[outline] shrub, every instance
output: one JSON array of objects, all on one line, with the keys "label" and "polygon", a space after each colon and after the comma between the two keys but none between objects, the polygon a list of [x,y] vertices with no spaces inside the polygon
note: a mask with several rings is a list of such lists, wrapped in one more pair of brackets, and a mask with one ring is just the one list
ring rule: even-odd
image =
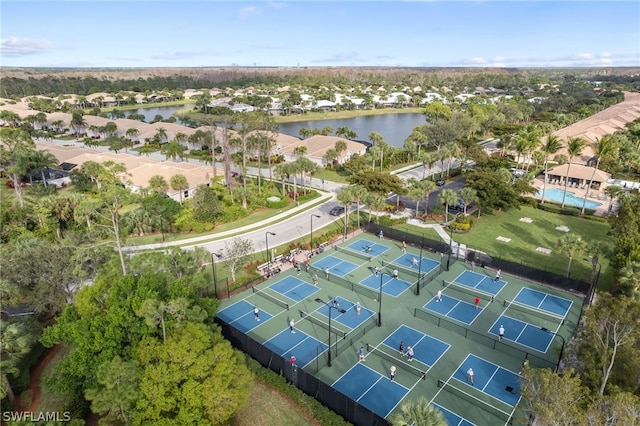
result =
[{"label": "shrub", "polygon": [[547,203],[544,204],[540,203],[537,206],[537,208],[545,211],[564,215],[579,216],[582,210],[574,207],[566,207],[562,208],[562,207],[556,204]]},{"label": "shrub", "polygon": [[315,190],[314,192],[313,190],[308,193],[298,197],[297,200],[297,201],[302,202],[304,202],[315,199],[319,195]]},{"label": "shrub", "polygon": [[289,201],[289,200],[285,198],[286,199],[281,199],[278,201],[271,201],[267,200],[265,205],[269,208],[276,209],[284,208],[288,205]]},{"label": "shrub", "polygon": [[229,223],[227,222],[232,222],[245,217],[248,216],[248,212],[244,209],[243,209],[241,205],[236,204],[228,206],[224,210],[224,212],[221,218],[222,222]]},{"label": "shrub", "polygon": [[407,223],[407,218],[405,217],[394,219],[388,216],[382,216],[379,218],[379,222],[380,226],[388,227],[392,227],[393,226]]}]

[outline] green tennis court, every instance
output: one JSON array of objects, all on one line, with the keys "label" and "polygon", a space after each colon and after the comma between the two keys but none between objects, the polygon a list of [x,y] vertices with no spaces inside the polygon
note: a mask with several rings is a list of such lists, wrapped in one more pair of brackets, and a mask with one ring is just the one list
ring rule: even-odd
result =
[{"label": "green tennis court", "polygon": [[[525,419],[526,414],[520,409],[516,373],[525,359],[535,368],[555,368],[563,341],[557,335],[568,341],[577,326],[583,296],[537,285],[505,274],[496,283],[494,270],[477,268],[473,272],[465,262],[453,261],[448,271],[441,267],[441,255],[410,246],[404,254],[399,243],[388,240],[379,241],[375,235],[364,234],[347,240],[336,250],[329,250],[311,258],[311,269],[296,276],[295,270],[289,270],[221,303],[218,319],[256,342],[243,348],[248,352],[258,351],[261,346],[273,352],[255,355],[265,367],[274,364],[274,356],[283,358],[276,364],[287,370],[289,356],[294,355],[299,368],[334,390],[335,394],[349,397],[356,411],[361,409],[386,418],[405,402],[422,395],[441,408],[450,424],[471,425],[506,425],[510,419]],[[478,386],[467,386],[465,371],[474,364]],[[254,305],[264,312],[264,318],[257,322],[251,313]],[[298,374],[287,376],[298,386],[305,387]],[[496,329],[502,324],[506,330],[504,338],[499,342]],[[415,356],[409,361],[405,351],[411,345]],[[287,324],[294,319],[296,334],[291,334]],[[417,293],[417,276],[426,273]],[[362,346],[366,358],[360,363],[358,352]],[[401,356],[398,349],[400,341],[404,342],[405,354]],[[395,264],[398,268],[398,280],[391,277]],[[318,286],[310,285],[314,274],[318,275]],[[392,382],[389,376],[391,367],[395,367],[396,374]],[[440,289],[443,302],[435,302],[435,296]],[[473,302],[477,295],[482,300],[477,309]],[[521,322],[519,329],[515,323],[506,323],[508,318]],[[385,273],[376,277],[373,272],[376,268]],[[330,270],[329,279],[324,275],[327,266]],[[382,281],[382,298],[378,297]],[[411,264],[414,256],[419,265]]]}]

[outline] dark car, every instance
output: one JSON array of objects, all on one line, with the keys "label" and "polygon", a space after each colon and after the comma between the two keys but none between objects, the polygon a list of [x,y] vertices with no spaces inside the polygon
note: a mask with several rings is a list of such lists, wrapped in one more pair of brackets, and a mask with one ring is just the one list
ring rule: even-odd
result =
[{"label": "dark car", "polygon": [[345,213],[345,207],[341,206],[336,206],[330,210],[329,214],[333,216],[339,216]]},{"label": "dark car", "polygon": [[444,186],[446,182],[445,179],[439,179],[436,181],[436,185],[439,186]]}]

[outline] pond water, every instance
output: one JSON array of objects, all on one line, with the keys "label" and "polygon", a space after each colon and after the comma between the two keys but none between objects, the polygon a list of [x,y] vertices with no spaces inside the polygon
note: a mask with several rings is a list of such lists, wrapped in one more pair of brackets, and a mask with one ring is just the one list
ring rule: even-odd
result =
[{"label": "pond water", "polygon": [[[357,133],[357,140],[369,141],[369,134],[374,131],[380,133],[390,146],[402,147],[405,140],[411,133],[414,127],[425,123],[425,115],[418,113],[391,113],[381,115],[365,116],[343,119],[312,120],[290,123],[280,123],[280,133],[300,137],[299,130],[304,127],[312,129],[330,126],[335,130],[341,127],[347,127]],[[151,122],[156,115],[161,115],[165,119],[172,116],[176,111],[193,107],[195,103],[176,106],[142,108],[124,111],[126,115],[135,113],[145,115],[145,122]]]},{"label": "pond water", "polygon": [[280,133],[298,137],[300,129],[304,127],[312,129],[317,128],[322,128],[328,125],[332,127],[334,131],[341,127],[347,127],[357,133],[357,137],[354,139],[368,141],[370,133],[374,131],[380,133],[390,146],[402,147],[405,140],[411,133],[414,127],[425,123],[425,116],[419,113],[393,114],[363,116],[345,119],[335,119],[306,121],[291,123],[284,123],[280,124]]},{"label": "pond water", "polygon": [[[150,123],[154,119],[156,115],[161,115],[165,119],[171,117],[176,111],[184,109],[190,109],[194,107],[195,103],[193,104],[188,104],[175,106],[157,107],[144,108],[140,108],[133,110],[128,110],[124,111],[125,115],[128,116],[131,114],[143,114],[145,117],[145,122]],[[178,123],[180,122],[178,118]]]}]

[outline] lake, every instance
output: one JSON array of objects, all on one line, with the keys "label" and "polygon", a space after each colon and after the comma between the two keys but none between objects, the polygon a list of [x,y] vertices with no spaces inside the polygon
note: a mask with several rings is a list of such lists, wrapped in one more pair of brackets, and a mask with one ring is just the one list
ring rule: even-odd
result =
[{"label": "lake", "polygon": [[[418,113],[391,113],[381,115],[363,116],[345,119],[314,120],[280,124],[280,133],[300,137],[299,130],[304,127],[311,128],[322,128],[328,125],[336,130],[340,127],[347,127],[357,133],[357,140],[369,140],[368,135],[374,131],[380,133],[390,146],[402,147],[405,140],[411,133],[414,127],[425,123],[425,115]],[[192,108],[195,104],[161,107],[143,108],[125,111],[126,116],[132,113],[144,114],[146,122],[151,122],[156,115],[160,115],[164,118],[171,117],[175,111],[187,108]]]},{"label": "lake", "polygon": [[381,134],[389,145],[396,147],[402,147],[405,140],[411,133],[414,127],[425,123],[425,115],[418,113],[408,113],[404,114],[392,113],[383,115],[363,116],[345,119],[335,119],[306,121],[280,124],[280,133],[298,137],[300,136],[299,132],[301,128],[306,127],[311,129],[316,128],[322,128],[328,125],[332,127],[334,131],[340,127],[347,127],[357,133],[357,139],[362,140],[369,140],[368,136],[371,132],[375,131]]}]

